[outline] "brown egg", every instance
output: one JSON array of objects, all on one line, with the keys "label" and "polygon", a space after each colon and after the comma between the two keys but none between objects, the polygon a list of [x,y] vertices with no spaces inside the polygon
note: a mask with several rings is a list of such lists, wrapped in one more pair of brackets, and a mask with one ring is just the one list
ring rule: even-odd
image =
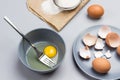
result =
[{"label": "brown egg", "polygon": [[118,46],[117,49],[117,53],[120,57],[120,46]]},{"label": "brown egg", "polygon": [[106,36],[106,40],[105,41],[108,46],[113,48],[117,48],[120,44],[120,38],[118,34],[114,32],[112,32],[108,33],[108,35]]},{"label": "brown egg", "polygon": [[92,66],[95,71],[99,73],[106,73],[110,70],[111,66],[110,62],[106,59],[104,58],[95,58],[92,62]]},{"label": "brown egg", "polygon": [[95,4],[91,5],[87,10],[88,14],[91,18],[99,18],[104,14],[104,10],[103,7],[97,4]]}]

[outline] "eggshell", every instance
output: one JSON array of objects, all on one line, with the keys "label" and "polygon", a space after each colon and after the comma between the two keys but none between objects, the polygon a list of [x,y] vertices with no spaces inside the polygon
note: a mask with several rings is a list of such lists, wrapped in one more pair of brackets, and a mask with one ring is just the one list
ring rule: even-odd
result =
[{"label": "eggshell", "polygon": [[107,59],[112,57],[112,53],[111,55],[110,50],[109,50],[104,54]]},{"label": "eggshell", "polygon": [[98,33],[98,37],[99,36],[103,39],[105,39],[107,35],[107,34],[111,32],[111,28],[108,26],[103,26],[99,29]]},{"label": "eggshell", "polygon": [[102,6],[97,4],[95,4],[91,5],[87,10],[88,14],[91,18],[99,18],[104,14],[104,10]]},{"label": "eggshell", "polygon": [[99,58],[103,56],[103,53],[100,51],[96,51],[98,52],[94,52],[94,54],[95,58]]},{"label": "eggshell", "polygon": [[106,73],[110,70],[111,66],[110,62],[106,59],[104,58],[95,58],[92,62],[92,66],[95,71],[99,73]]},{"label": "eggshell", "polygon": [[80,48],[79,53],[80,57],[84,59],[89,59],[91,57],[91,53],[88,46],[84,47],[86,48]]},{"label": "eggshell", "polygon": [[89,33],[87,33],[83,38],[83,40],[84,44],[88,46],[92,46],[96,43],[97,37],[96,36]]},{"label": "eggshell", "polygon": [[104,44],[102,39],[98,38],[95,45],[95,49],[100,50],[102,50],[104,48]]},{"label": "eggshell", "polygon": [[120,38],[118,34],[114,32],[110,32],[106,37],[106,40],[105,41],[108,46],[114,48],[118,47],[120,44]]}]

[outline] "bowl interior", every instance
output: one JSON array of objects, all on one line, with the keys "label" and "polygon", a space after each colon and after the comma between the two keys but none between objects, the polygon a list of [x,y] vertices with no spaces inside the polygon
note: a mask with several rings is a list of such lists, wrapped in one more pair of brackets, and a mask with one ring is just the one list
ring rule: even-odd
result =
[{"label": "bowl interior", "polygon": [[22,63],[27,67],[32,70],[42,72],[44,73],[52,71],[56,69],[60,64],[64,57],[65,53],[65,45],[63,40],[56,32],[46,29],[36,29],[38,30],[34,30],[28,33],[26,36],[39,50],[43,50],[45,46],[50,45],[52,45],[56,47],[57,49],[57,58],[56,56],[57,63],[55,67],[51,68],[48,67],[42,63],[38,60],[35,52],[28,43],[29,42],[26,42],[23,38],[20,44],[19,50],[19,54],[18,55]]}]

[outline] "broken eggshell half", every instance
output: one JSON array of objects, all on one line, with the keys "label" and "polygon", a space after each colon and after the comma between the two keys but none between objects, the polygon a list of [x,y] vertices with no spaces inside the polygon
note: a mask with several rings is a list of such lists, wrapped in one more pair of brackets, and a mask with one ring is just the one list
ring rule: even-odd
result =
[{"label": "broken eggshell half", "polygon": [[110,32],[106,37],[105,41],[108,46],[114,48],[118,47],[120,44],[120,37],[117,33],[113,32]]},{"label": "broken eggshell half", "polygon": [[87,33],[83,38],[83,43],[87,46],[91,46],[95,45],[97,38],[96,36],[89,33]]},{"label": "broken eggshell half", "polygon": [[108,26],[102,26],[98,31],[98,36],[99,36],[103,39],[105,39],[107,35],[107,34],[111,32],[111,28]]},{"label": "broken eggshell half", "polygon": [[89,59],[91,57],[91,53],[88,46],[85,46],[85,48],[80,48],[79,50],[79,54],[81,58],[85,59]]}]

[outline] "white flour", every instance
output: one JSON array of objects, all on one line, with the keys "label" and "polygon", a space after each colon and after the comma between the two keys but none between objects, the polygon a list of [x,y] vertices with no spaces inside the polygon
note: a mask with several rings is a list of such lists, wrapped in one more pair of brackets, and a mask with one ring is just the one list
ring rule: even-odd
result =
[{"label": "white flour", "polygon": [[53,15],[56,14],[60,13],[62,10],[59,9],[53,2],[53,0],[46,0],[42,3],[41,7],[44,12],[44,13]]},{"label": "white flour", "polygon": [[67,7],[65,8],[69,7],[73,7],[79,4],[82,0],[56,0],[56,3],[61,7]]}]

